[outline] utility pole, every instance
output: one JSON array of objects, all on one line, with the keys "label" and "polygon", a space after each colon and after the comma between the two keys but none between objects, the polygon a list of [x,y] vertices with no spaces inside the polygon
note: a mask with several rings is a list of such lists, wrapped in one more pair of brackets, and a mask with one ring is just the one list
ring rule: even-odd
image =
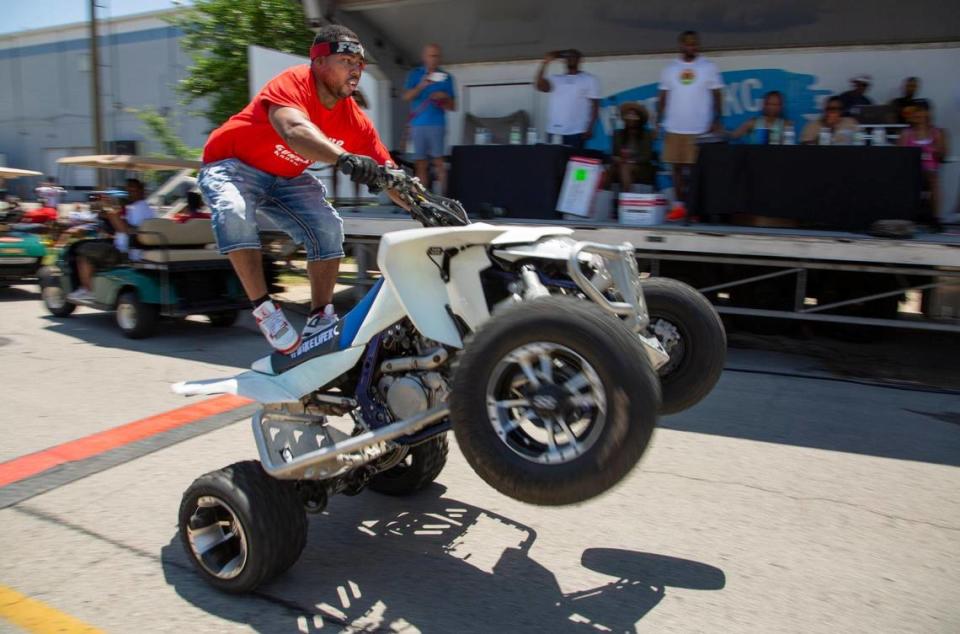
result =
[{"label": "utility pole", "polygon": [[[91,99],[92,129],[94,153],[100,155],[103,151],[103,144],[101,122],[101,116],[99,64],[96,6],[96,0],[89,0],[89,14],[91,77]],[[97,169],[97,185],[100,190],[105,188],[104,173],[102,169]]]}]

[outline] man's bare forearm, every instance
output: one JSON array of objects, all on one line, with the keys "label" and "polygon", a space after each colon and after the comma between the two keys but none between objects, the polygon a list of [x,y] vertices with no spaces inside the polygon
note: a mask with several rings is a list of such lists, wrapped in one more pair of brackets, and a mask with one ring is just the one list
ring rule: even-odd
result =
[{"label": "man's bare forearm", "polygon": [[334,143],[315,126],[309,122],[295,122],[284,126],[280,136],[288,146],[303,157],[312,161],[317,161],[330,164],[335,163],[344,150]]}]

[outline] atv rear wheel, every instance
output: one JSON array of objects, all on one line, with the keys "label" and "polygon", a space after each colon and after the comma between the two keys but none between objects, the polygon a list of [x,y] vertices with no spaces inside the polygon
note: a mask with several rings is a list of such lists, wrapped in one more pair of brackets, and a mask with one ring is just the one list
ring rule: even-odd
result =
[{"label": "atv rear wheel", "polygon": [[379,493],[396,496],[410,495],[423,489],[437,478],[445,465],[449,448],[447,437],[445,433],[410,448],[404,459],[389,469],[375,475],[368,484],[368,488]]},{"label": "atv rear wheel", "polygon": [[471,467],[489,484],[504,494],[524,502],[543,505],[573,504],[592,498],[618,483],[639,461],[651,437],[660,405],[660,385],[637,336],[618,319],[594,304],[569,297],[547,297],[516,305],[485,323],[467,342],[456,366],[450,402],[451,418],[457,441]]},{"label": "atv rear wheel", "polygon": [[201,577],[217,589],[232,593],[245,593],[286,570],[297,560],[306,542],[307,524],[304,508],[293,484],[269,477],[257,461],[244,461],[206,474],[196,479],[183,495],[179,513],[179,534],[186,553]]}]

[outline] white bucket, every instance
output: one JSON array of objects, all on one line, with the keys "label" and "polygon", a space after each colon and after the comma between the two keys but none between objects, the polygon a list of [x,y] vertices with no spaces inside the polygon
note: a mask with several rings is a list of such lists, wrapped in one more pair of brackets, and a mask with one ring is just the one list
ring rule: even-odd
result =
[{"label": "white bucket", "polygon": [[663,224],[667,210],[667,199],[660,194],[640,193],[620,193],[618,207],[619,223],[627,225],[647,226]]}]

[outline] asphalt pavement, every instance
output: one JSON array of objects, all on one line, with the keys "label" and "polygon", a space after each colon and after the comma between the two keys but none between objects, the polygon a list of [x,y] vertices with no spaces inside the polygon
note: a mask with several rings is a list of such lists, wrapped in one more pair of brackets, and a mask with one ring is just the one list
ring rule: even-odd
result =
[{"label": "asphalt pavement", "polygon": [[[726,371],[711,396],[692,410],[663,419],[640,466],[613,491],[587,503],[559,509],[524,505],[498,494],[473,474],[455,446],[437,483],[411,498],[390,498],[370,492],[333,499],[325,512],[310,518],[310,538],[301,560],[286,574],[248,597],[231,597],[210,589],[192,572],[175,533],[180,496],[195,476],[256,455],[244,406],[81,461],[70,462],[0,489],[0,631],[13,630],[9,596],[27,597],[46,608],[105,631],[410,632],[957,632],[960,624],[960,392],[835,373],[824,360],[792,352],[731,349]],[[46,316],[34,288],[0,289],[0,366],[4,382],[0,464],[196,402],[171,394],[169,384],[188,378],[209,378],[237,373],[266,350],[260,337],[246,318],[233,328],[215,329],[199,320],[169,323],[152,340],[124,340],[109,314],[84,309],[65,319]]]}]

